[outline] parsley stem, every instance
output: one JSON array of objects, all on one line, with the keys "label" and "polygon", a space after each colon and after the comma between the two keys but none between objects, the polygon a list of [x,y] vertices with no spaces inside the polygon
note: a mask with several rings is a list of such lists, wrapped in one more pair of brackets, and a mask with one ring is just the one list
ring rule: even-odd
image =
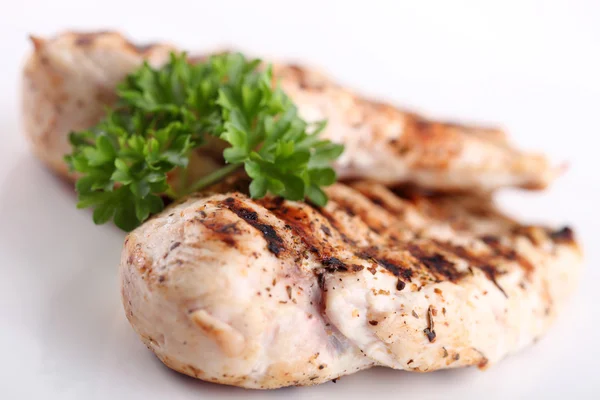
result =
[{"label": "parsley stem", "polygon": [[203,189],[208,186],[221,180],[232,173],[243,165],[243,163],[238,163],[234,164],[229,164],[205,176],[194,183],[186,192],[187,194]]}]

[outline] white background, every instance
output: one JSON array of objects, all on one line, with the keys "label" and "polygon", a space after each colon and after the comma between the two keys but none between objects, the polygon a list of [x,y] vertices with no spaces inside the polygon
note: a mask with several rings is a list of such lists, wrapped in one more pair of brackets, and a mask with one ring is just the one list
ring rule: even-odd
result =
[{"label": "white background", "polygon": [[[600,353],[600,274],[599,270],[600,194],[600,2],[596,1],[364,1],[124,1],[60,1],[4,0],[0,18],[0,138],[0,399],[177,399],[222,398],[392,398],[505,399],[600,398],[600,381],[597,370]],[[482,373],[474,369],[421,374],[376,369],[312,388],[293,388],[265,393],[223,387],[186,378],[163,367],[139,341],[124,317],[118,295],[116,272],[123,235],[111,226],[95,227],[88,212],[75,210],[71,188],[45,171],[29,154],[19,129],[18,84],[23,57],[32,49],[26,34],[48,35],[67,29],[115,28],[140,41],[167,39],[191,50],[208,50],[227,45],[267,57],[296,60],[325,68],[340,81],[365,93],[438,116],[502,124],[522,147],[547,151],[556,162],[569,161],[571,168],[547,193],[503,192],[499,198],[510,212],[532,222],[574,224],[587,252],[586,268],[580,289],[552,331],[538,344]]]}]

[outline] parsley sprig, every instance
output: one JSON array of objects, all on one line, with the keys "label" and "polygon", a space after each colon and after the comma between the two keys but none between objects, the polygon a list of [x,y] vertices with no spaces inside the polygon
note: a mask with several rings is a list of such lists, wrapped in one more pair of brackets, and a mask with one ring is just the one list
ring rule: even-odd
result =
[{"label": "parsley sprig", "polygon": [[[241,54],[216,55],[201,63],[189,63],[185,54],[172,54],[169,63],[157,70],[146,63],[124,80],[117,88],[119,100],[99,124],[88,130],[71,133],[72,153],[65,158],[69,166],[79,177],[75,186],[79,197],[78,208],[94,208],[93,218],[96,225],[111,221],[127,232],[164,208],[163,198],[176,199],[217,182],[242,167],[251,179],[249,190],[252,198],[260,198],[269,193],[293,200],[307,199],[322,207],[328,200],[321,187],[334,183],[336,176],[330,165],[343,151],[343,146],[318,138],[326,123],[309,124],[299,117],[295,106],[282,90],[273,84],[271,68],[259,69],[260,60],[248,60]],[[178,169],[184,176],[192,153],[206,144],[206,134],[218,137],[230,145],[222,152],[226,165],[191,184],[175,187],[167,177]]]}]

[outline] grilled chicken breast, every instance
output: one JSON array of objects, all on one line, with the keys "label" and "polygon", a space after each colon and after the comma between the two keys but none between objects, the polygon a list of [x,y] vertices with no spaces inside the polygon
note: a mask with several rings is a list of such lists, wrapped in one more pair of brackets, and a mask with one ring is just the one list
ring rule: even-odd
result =
[{"label": "grilled chicken breast", "polygon": [[212,193],[199,194],[169,208],[127,235],[120,266],[123,303],[129,320],[144,342],[166,365],[185,374],[208,381],[251,388],[275,388],[284,386],[317,384],[376,365],[421,372],[472,365],[484,367],[532,343],[546,331],[577,282],[582,256],[571,230],[521,225],[497,211],[488,196],[460,195],[426,195],[413,192],[394,192],[377,183],[359,181],[348,186],[339,183],[326,190],[331,199],[325,208],[274,198],[255,200],[222,185]]},{"label": "grilled chicken breast", "polygon": [[[384,104],[365,99],[337,85],[317,71],[292,65],[274,64],[274,73],[284,89],[297,105],[302,116],[309,121],[328,119],[328,126],[322,136],[346,145],[346,150],[335,166],[340,178],[370,178],[386,184],[411,182],[423,187],[444,190],[474,190],[485,191],[505,186],[516,186],[528,188],[544,188],[558,173],[543,156],[521,152],[509,144],[504,133],[496,129],[439,122]],[[70,131],[90,128],[103,116],[105,106],[115,101],[115,85],[145,60],[157,66],[167,61],[169,52],[174,51],[174,47],[163,44],[136,46],[114,31],[93,33],[66,33],[50,39],[33,38],[34,50],[24,68],[22,98],[24,128],[38,156],[60,174],[69,175],[62,156],[70,152],[67,136]],[[200,157],[192,159],[192,174],[202,175],[219,166],[213,157]]]}]

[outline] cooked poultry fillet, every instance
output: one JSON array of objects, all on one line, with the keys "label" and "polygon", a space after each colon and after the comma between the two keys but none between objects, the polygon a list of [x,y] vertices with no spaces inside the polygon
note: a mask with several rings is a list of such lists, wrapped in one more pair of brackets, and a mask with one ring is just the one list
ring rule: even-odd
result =
[{"label": "cooked poultry fillet", "polygon": [[[297,105],[301,116],[310,122],[328,118],[328,126],[322,136],[346,145],[346,151],[334,166],[341,178],[370,178],[386,184],[411,182],[423,187],[446,190],[474,190],[485,191],[505,186],[516,186],[528,188],[545,188],[558,172],[543,156],[521,152],[509,144],[503,132],[499,130],[432,121],[419,115],[365,99],[335,84],[318,72],[294,65],[274,64],[274,73],[284,89]],[[114,31],[93,33],[66,33],[48,40],[33,37],[34,51],[25,65],[22,101],[25,133],[30,139],[37,155],[60,174],[69,174],[62,157],[71,151],[66,135],[71,131],[86,129],[96,124],[102,116],[106,105],[115,101],[115,85],[145,60],[156,66],[168,61],[168,53],[176,48],[163,44],[136,46]],[[219,166],[211,157],[200,157],[191,163],[201,174]]]},{"label": "cooked poultry fillet", "polygon": [[331,199],[325,208],[274,198],[252,200],[242,193],[221,188],[217,192],[201,194],[173,205],[129,234],[125,242],[120,268],[122,296],[128,319],[144,342],[166,365],[185,374],[208,381],[251,388],[275,388],[284,386],[317,384],[376,365],[421,372],[472,365],[483,367],[535,341],[546,331],[577,282],[581,267],[581,253],[569,228],[553,230],[544,227],[524,226],[498,212],[488,197],[460,195],[439,195],[432,197],[416,193],[393,192],[378,183],[360,182],[347,186],[338,183],[326,190]]}]

